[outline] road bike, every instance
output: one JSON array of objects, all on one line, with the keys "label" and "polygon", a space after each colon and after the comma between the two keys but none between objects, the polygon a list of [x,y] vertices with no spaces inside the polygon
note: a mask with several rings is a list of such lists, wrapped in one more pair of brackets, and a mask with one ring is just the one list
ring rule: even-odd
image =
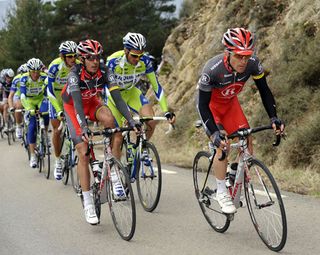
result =
[{"label": "road bike", "polygon": [[39,173],[43,173],[47,180],[50,176],[50,166],[51,166],[50,162],[51,152],[50,148],[51,146],[49,137],[48,132],[45,126],[43,116],[50,114],[47,112],[41,112],[38,110],[29,110],[31,111],[27,111],[27,115],[30,116],[30,114],[34,114],[36,118],[36,129],[37,135],[36,142],[35,153],[38,159],[37,166],[39,169]]},{"label": "road bike", "polygon": [[[90,170],[94,180],[91,188],[97,216],[98,216],[100,224],[101,208],[101,204],[107,202],[108,204],[112,219],[115,227],[121,238],[127,241],[131,240],[134,234],[136,226],[136,211],[133,191],[131,185],[126,169],[123,166],[112,154],[111,149],[111,137],[114,133],[132,130],[132,128],[115,128],[113,129],[107,128],[103,130],[91,132],[92,136],[103,136],[103,140],[97,141],[89,140],[87,155],[90,156]],[[97,145],[104,145],[104,160],[100,163],[96,158],[93,147]],[[83,204],[83,198],[81,188],[81,182],[79,190],[80,196]]]},{"label": "road bike", "polygon": [[123,132],[122,155],[121,161],[128,170],[131,182],[136,182],[139,199],[144,210],[151,213],[157,206],[160,199],[162,183],[162,177],[161,164],[159,154],[154,144],[148,141],[146,136],[147,124],[146,122],[152,120],[167,120],[167,117],[134,117],[134,119],[139,121],[143,124],[140,133],[137,135],[134,143],[131,141],[133,140],[130,136],[130,132]]},{"label": "road bike", "polygon": [[75,192],[78,193],[78,181],[76,180],[77,176],[75,168],[77,164],[78,160],[78,158],[76,154],[76,150],[71,138],[69,129],[65,123],[65,119],[62,119],[58,128],[61,132],[61,158],[63,163],[62,180],[63,184],[66,185],[68,184],[69,176],[70,176],[72,186]]},{"label": "road bike", "polygon": [[[231,150],[238,151],[238,165],[234,183],[230,183],[228,176],[228,172],[226,178],[227,188],[232,198],[236,208],[244,207],[244,202],[241,198],[241,190],[244,189],[245,198],[248,210],[253,224],[260,238],[269,249],[275,251],[280,251],[285,246],[287,235],[287,223],[285,209],[281,194],[276,182],[268,168],[259,160],[249,153],[247,143],[247,137],[252,134],[263,130],[272,129],[270,125],[253,128],[240,129],[227,137],[231,139],[237,138],[238,141],[230,144]],[[234,214],[226,214],[222,212],[216,198],[217,187],[214,175],[213,161],[216,151],[215,147],[211,152],[201,151],[196,154],[193,164],[193,179],[196,197],[205,218],[211,227],[216,231],[222,233],[226,231],[229,227],[230,223],[234,218]],[[279,145],[281,136],[277,136],[277,140],[273,146]],[[211,148],[213,144],[209,144]]]},{"label": "road bike", "polygon": [[8,118],[6,122],[7,129],[6,130],[4,133],[5,133],[7,137],[8,145],[11,145],[16,140],[15,133],[15,119],[13,114],[14,113],[8,110]]},{"label": "road bike", "polygon": [[2,114],[0,111],[0,134],[1,138],[4,138],[3,134],[4,124],[4,119]]}]

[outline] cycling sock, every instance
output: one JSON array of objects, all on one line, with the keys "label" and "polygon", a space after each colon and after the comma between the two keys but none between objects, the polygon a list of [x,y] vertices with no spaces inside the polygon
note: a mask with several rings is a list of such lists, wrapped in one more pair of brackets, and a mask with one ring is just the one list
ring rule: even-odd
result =
[{"label": "cycling sock", "polygon": [[82,192],[84,201],[84,207],[85,207],[90,204],[93,204],[92,198],[90,194],[92,192],[88,191],[84,191]]},{"label": "cycling sock", "polygon": [[220,180],[216,178],[217,186],[217,193],[219,194],[227,192],[227,190],[225,180],[226,179]]}]

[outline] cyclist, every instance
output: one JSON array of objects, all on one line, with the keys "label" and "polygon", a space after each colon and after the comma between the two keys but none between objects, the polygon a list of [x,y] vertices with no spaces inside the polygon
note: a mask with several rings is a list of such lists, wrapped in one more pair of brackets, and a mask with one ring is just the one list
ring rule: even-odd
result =
[{"label": "cyclist", "polygon": [[[12,85],[10,91],[10,93],[8,99],[9,107],[9,111],[13,111],[12,112],[16,109],[23,109],[23,107],[20,100],[20,78],[21,78],[23,74],[28,72],[28,69],[26,64],[22,64],[17,70],[17,75],[13,78]],[[22,138],[22,113],[20,112],[15,112],[16,126],[16,137],[20,139]]]},{"label": "cyclist", "polygon": [[6,132],[7,130],[7,126],[6,124],[8,120],[8,110],[9,108],[8,99],[10,92],[11,87],[13,78],[14,76],[14,71],[10,68],[5,70],[3,74],[2,89],[3,110],[3,114],[4,122],[5,126],[3,132]]},{"label": "cyclist", "polygon": [[86,221],[91,224],[97,224],[98,220],[90,190],[89,157],[85,155],[87,151],[87,143],[90,135],[90,131],[86,121],[85,116],[89,116],[90,121],[100,121],[104,127],[114,127],[114,119],[110,111],[99,99],[99,94],[107,87],[120,112],[125,116],[128,121],[130,126],[134,127],[138,124],[132,118],[128,110],[126,105],[121,98],[118,87],[115,83],[114,77],[105,66],[100,65],[100,60],[103,49],[100,43],[94,40],[88,39],[79,43],[77,47],[77,52],[80,57],[81,64],[77,64],[72,67],[68,77],[67,83],[62,91],[62,96],[65,114],[69,129],[78,154],[79,160],[77,167],[77,171],[80,179],[84,203],[84,210]]},{"label": "cyclist", "polygon": [[70,41],[65,41],[60,44],[59,49],[60,56],[52,61],[50,65],[49,65],[47,81],[47,93],[49,101],[49,116],[51,120],[51,124],[53,129],[52,139],[56,160],[55,164],[54,175],[57,180],[61,180],[62,176],[62,161],[60,157],[61,151],[61,132],[58,128],[60,124],[60,120],[64,117],[63,110],[63,104],[61,96],[61,92],[64,86],[67,82],[67,77],[69,73],[72,66],[80,63],[76,58],[77,43]]},{"label": "cyclist", "polygon": [[[217,187],[217,199],[224,213],[233,213],[237,211],[227,190],[225,183],[225,178],[227,167],[227,159],[219,161],[223,151],[229,150],[228,145],[225,135],[232,133],[240,128],[248,128],[249,124],[240,106],[237,96],[241,91],[247,80],[252,77],[260,93],[261,99],[273,126],[274,130],[278,133],[284,133],[284,123],[277,117],[275,100],[268,86],[262,65],[259,60],[254,54],[255,41],[254,36],[251,32],[243,28],[231,28],[224,33],[222,41],[225,47],[224,53],[211,58],[204,67],[198,83],[198,87],[199,93],[197,106],[199,113],[207,134],[212,142],[217,148],[217,153],[213,163],[216,175]],[[248,138],[249,146],[249,150],[252,154],[252,140]]]},{"label": "cyclist", "polygon": [[[23,74],[20,80],[21,102],[26,111],[34,110],[38,110],[41,112],[48,112],[48,104],[46,96],[46,88],[45,84],[46,74],[40,71],[43,66],[43,64],[41,60],[37,58],[30,58],[26,64],[29,72]],[[27,134],[27,138],[29,145],[31,157],[30,160],[30,167],[35,168],[37,165],[37,156],[35,155],[36,137],[37,134],[36,119],[33,112],[30,112],[29,117],[29,122]],[[49,115],[43,115],[44,123],[47,129],[49,123]]]},{"label": "cyclist", "polygon": [[[116,52],[107,58],[107,65],[111,71],[115,76],[116,82],[120,88],[120,92],[123,99],[132,111],[139,114],[141,116],[154,116],[154,112],[152,106],[144,95],[136,86],[142,77],[146,76],[150,83],[162,110],[170,123],[175,123],[175,114],[169,111],[166,98],[163,89],[158,81],[153,68],[152,62],[149,56],[145,54],[144,50],[146,46],[146,40],[144,36],[138,33],[134,33],[128,32],[123,39],[124,50]],[[107,99],[107,104],[115,117],[118,126],[123,126],[123,119],[118,110],[117,110],[110,95]],[[121,153],[122,135],[118,133],[114,136],[113,147],[113,154],[120,159]],[[154,131],[156,123],[155,121],[148,121],[149,128],[147,132],[147,137],[149,140]]]}]

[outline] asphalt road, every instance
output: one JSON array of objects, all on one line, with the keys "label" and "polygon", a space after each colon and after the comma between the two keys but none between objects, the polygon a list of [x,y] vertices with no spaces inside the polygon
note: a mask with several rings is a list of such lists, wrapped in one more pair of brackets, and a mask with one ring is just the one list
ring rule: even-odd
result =
[{"label": "asphalt road", "polygon": [[[70,255],[95,254],[137,254],[141,255],[158,254],[168,255],[173,254],[244,254],[249,255],[272,254],[261,241],[255,231],[246,208],[238,210],[234,220],[226,233],[222,234],[217,233],[210,228],[203,216],[194,195],[191,169],[183,169],[165,165],[163,176],[163,186],[161,199],[158,208],[152,213],[145,213],[136,198],[137,214],[137,225],[135,235],[130,242],[123,241],[118,235],[113,225],[107,206],[103,205],[101,224],[97,226],[91,226],[85,222],[80,201],[73,191],[70,185],[65,186],[52,178],[48,181],[36,170],[29,167],[26,155],[21,146],[17,143],[11,146],[7,145],[6,140],[0,140],[0,255],[42,254],[66,254]],[[283,192],[288,224],[288,237],[286,245],[280,254],[320,254],[319,238],[320,228],[320,199]]]}]

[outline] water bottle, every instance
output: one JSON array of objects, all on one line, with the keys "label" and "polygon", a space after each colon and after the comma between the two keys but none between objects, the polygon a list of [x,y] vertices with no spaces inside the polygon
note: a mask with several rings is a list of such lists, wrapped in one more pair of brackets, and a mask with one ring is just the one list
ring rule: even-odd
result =
[{"label": "water bottle", "polygon": [[41,117],[40,120],[40,127],[41,129],[45,129],[44,119]]},{"label": "water bottle", "polygon": [[94,177],[96,183],[100,183],[101,176],[102,172],[102,168],[98,160],[95,160],[91,162],[92,169]]},{"label": "water bottle", "polygon": [[237,162],[233,162],[235,163],[230,163],[232,164],[228,165],[228,171],[227,169],[229,181],[232,186],[233,186],[235,179],[237,171],[238,165],[238,163]]},{"label": "water bottle", "polygon": [[133,162],[134,156],[134,151],[133,144],[129,142],[127,146],[128,162],[128,164],[131,164]]}]

